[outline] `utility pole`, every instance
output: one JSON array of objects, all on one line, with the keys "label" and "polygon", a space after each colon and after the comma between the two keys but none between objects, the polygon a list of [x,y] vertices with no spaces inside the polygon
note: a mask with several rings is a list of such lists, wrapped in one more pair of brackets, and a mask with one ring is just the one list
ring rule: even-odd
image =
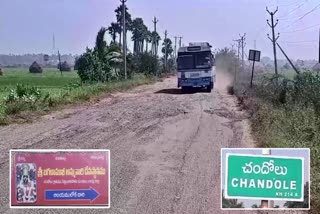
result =
[{"label": "utility pole", "polygon": [[256,51],[256,40],[254,40],[254,48]]},{"label": "utility pole", "polygon": [[236,84],[237,78],[237,65],[240,64],[240,50],[241,44],[240,46],[241,40],[240,39],[236,40],[232,40],[238,43],[236,43],[237,49],[237,58],[238,58],[236,62],[235,60],[234,66],[234,70],[235,68],[234,73],[234,85]]},{"label": "utility pole", "polygon": [[237,55],[239,62],[240,60],[240,51],[241,43],[240,45],[241,41],[240,39],[237,40],[232,40],[236,42],[237,42]]},{"label": "utility pole", "polygon": [[276,43],[279,48],[286,58],[290,64],[297,74],[300,74],[300,72],[294,65],[290,59],[286,54],[279,44],[278,42]]},{"label": "utility pole", "polygon": [[126,19],[125,12],[126,12],[126,8],[125,3],[127,0],[120,0],[122,4],[122,7],[123,11],[122,9],[123,23],[123,62],[125,79],[127,79],[127,74],[126,57],[127,46],[126,41],[126,22],[125,24]]},{"label": "utility pole", "polygon": [[244,71],[244,64],[245,66],[244,59],[244,54],[245,40],[246,33],[243,33],[245,34],[241,36],[239,33],[241,45],[242,52],[241,50],[242,61],[241,63],[242,71],[243,73]]},{"label": "utility pole", "polygon": [[61,62],[61,58],[59,50],[58,49],[58,53],[59,65],[59,69],[61,73],[61,77],[62,75]]},{"label": "utility pole", "polygon": [[55,53],[56,48],[55,45],[55,36],[53,33],[53,41],[52,54],[53,56]]},{"label": "utility pole", "polygon": [[156,17],[154,17],[154,19],[152,21],[154,25],[154,29],[155,33],[157,30],[156,26],[159,20],[158,21]]},{"label": "utility pole", "polygon": [[266,6],[267,13],[268,12],[270,14],[271,18],[271,23],[270,25],[269,20],[267,20],[267,24],[271,27],[272,31],[272,37],[271,39],[268,33],[267,35],[268,37],[273,44],[274,59],[275,73],[277,76],[278,74],[277,62],[276,49],[276,41],[277,41],[279,37],[279,32],[277,38],[275,38],[275,32],[274,28],[276,27],[278,23],[278,19],[277,18],[275,25],[274,22],[274,16],[277,12],[278,10],[278,6],[277,8],[274,12],[270,12]]},{"label": "utility pole", "polygon": [[176,60],[177,52],[177,41],[178,37],[177,36],[173,37],[175,38],[174,53],[174,57]]},{"label": "utility pole", "polygon": [[165,59],[164,57],[165,61],[165,72],[167,69],[167,33],[168,35],[167,31],[166,29],[164,35],[165,33],[164,45],[165,43]]},{"label": "utility pole", "polygon": [[179,49],[182,45],[182,38],[184,37],[178,37],[179,39]]},{"label": "utility pole", "polygon": [[[154,55],[157,56],[158,48],[158,44],[159,46],[157,39],[158,38],[152,38],[152,50]],[[154,19],[152,21],[154,25],[154,32],[157,32],[157,24],[159,21],[155,16]]]},{"label": "utility pole", "polygon": [[[261,208],[273,208],[274,206],[274,201],[272,200],[261,200]],[[262,155],[267,155],[265,156],[271,155],[271,149],[262,149]]]},{"label": "utility pole", "polygon": [[319,31],[319,48],[318,46],[319,50],[319,54],[318,52],[319,56],[318,54],[319,59],[318,57],[318,63],[320,63],[320,28]]},{"label": "utility pole", "polygon": [[235,44],[233,44],[232,42],[231,47],[232,52],[234,52],[234,48]]}]

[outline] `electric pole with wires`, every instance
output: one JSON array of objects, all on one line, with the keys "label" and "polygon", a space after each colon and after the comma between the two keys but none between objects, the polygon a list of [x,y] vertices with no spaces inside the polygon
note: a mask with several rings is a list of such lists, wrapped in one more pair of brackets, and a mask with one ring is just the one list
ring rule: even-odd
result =
[{"label": "electric pole with wires", "polygon": [[235,52],[234,48],[235,44],[233,44],[232,42],[231,47],[232,52]]},{"label": "electric pole with wires", "polygon": [[167,50],[168,46],[167,39],[167,33],[168,35],[167,31],[166,29],[164,34],[165,34],[164,44],[165,46],[165,53],[164,60],[165,70],[167,70]]},{"label": "electric pole with wires", "polygon": [[242,51],[240,52],[242,52],[241,57],[242,55],[242,62],[241,64],[242,70],[243,73],[245,69],[244,54],[244,48],[246,44],[245,43],[245,38],[246,34],[244,33],[245,34],[241,36],[240,34],[239,34],[241,42],[241,47]]},{"label": "electric pole with wires", "polygon": [[275,27],[276,27],[278,23],[278,19],[277,19],[275,24],[274,22],[274,15],[277,13],[278,9],[278,7],[274,12],[270,12],[266,6],[267,13],[268,12],[270,14],[271,18],[271,23],[270,25],[269,20],[267,20],[267,24],[271,27],[272,31],[272,37],[271,39],[268,33],[267,35],[268,37],[273,44],[274,59],[275,73],[277,76],[278,74],[277,60],[276,49],[276,43],[279,37],[279,32],[277,37],[275,37]]},{"label": "electric pole with wires", "polygon": [[126,41],[126,19],[125,15],[126,11],[126,7],[125,2],[128,0],[120,0],[122,4],[122,7],[123,11],[122,9],[123,23],[123,61],[124,71],[125,79],[127,79],[127,74],[126,57],[127,46]]},{"label": "electric pole with wires", "polygon": [[241,43],[240,45],[241,41],[240,39],[236,40],[232,40],[238,43],[236,43],[237,47],[237,56],[239,63],[240,61],[240,51]]},{"label": "electric pole with wires", "polygon": [[241,40],[240,39],[236,40],[232,40],[236,42],[237,52],[237,59],[234,60],[234,85],[236,84],[237,78],[237,70],[238,66],[240,63],[240,54]]},{"label": "electric pole with wires", "polygon": [[158,51],[158,46],[159,46],[158,42],[159,42],[157,37],[156,39],[157,31],[157,24],[159,21],[155,16],[154,19],[152,21],[154,25],[154,31],[152,39],[152,52],[155,57],[157,57]]},{"label": "electric pole with wires", "polygon": [[178,37],[176,36],[174,36],[175,41],[174,48],[174,57],[176,61],[177,53],[177,41]]},{"label": "electric pole with wires", "polygon": [[178,37],[179,39],[179,48],[182,47],[182,38],[184,37]]}]

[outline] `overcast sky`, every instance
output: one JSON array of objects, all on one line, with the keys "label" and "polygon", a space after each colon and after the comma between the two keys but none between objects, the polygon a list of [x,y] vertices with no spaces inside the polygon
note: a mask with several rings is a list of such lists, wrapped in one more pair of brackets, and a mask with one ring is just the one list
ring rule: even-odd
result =
[{"label": "overcast sky", "polygon": [[[256,48],[262,50],[262,55],[272,56],[272,44],[265,34],[271,33],[271,29],[267,26],[266,19],[270,17],[266,10],[267,5],[272,12],[278,4],[279,9],[274,18],[280,20],[275,32],[281,32],[279,42],[291,58],[312,59],[317,59],[320,21],[320,0],[128,0],[127,3],[133,18],[142,17],[149,28],[153,28],[152,21],[153,15],[159,19],[158,30],[163,38],[164,29],[168,29],[169,37],[178,36],[183,36],[183,43],[187,44],[191,41],[208,41],[216,48],[222,48],[226,46],[231,46],[232,40],[239,38],[239,33],[246,33],[246,52],[254,46],[254,40],[256,40]],[[114,9],[120,4],[120,0],[1,0],[0,5],[1,10],[0,17],[0,54],[47,53],[52,53],[52,35],[55,34],[56,46],[63,53],[81,54],[87,46],[92,47],[98,30],[102,26],[108,26],[115,18]],[[279,58],[284,58],[282,54],[278,51]],[[132,46],[131,38],[128,46]]]}]

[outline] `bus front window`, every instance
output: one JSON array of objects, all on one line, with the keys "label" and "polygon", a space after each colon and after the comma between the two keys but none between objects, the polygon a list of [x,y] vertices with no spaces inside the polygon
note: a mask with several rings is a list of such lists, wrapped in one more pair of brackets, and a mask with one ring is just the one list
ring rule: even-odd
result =
[{"label": "bus front window", "polygon": [[194,67],[194,60],[192,55],[182,55],[184,56],[179,56],[178,59],[178,69],[180,70],[189,69],[193,69]]},{"label": "bus front window", "polygon": [[203,52],[195,54],[195,67],[198,68],[210,68],[212,65],[212,60],[211,56],[212,56],[210,52]]}]

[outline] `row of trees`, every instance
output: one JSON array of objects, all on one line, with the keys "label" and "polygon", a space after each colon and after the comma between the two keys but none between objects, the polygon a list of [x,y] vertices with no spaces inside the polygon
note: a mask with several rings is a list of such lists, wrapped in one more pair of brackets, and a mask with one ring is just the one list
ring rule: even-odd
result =
[{"label": "row of trees", "polygon": [[[154,31],[150,31],[144,23],[143,19],[138,17],[132,20],[131,15],[128,11],[128,9],[125,5],[125,13],[126,31],[131,31],[132,35],[131,39],[134,43],[133,54],[140,54],[145,51],[145,52],[149,52],[149,44],[151,44],[151,51],[155,56],[158,51],[159,42],[161,38],[154,28]],[[112,22],[108,29],[109,34],[110,34],[112,39],[112,43],[117,43],[117,36],[119,39],[118,45],[121,46],[122,39],[123,25],[123,18],[122,13],[123,9],[123,5],[121,5],[115,10],[116,16],[116,22]]]},{"label": "row of trees", "polygon": [[[15,55],[11,54],[7,55],[3,54],[0,54],[0,67],[28,67],[35,61],[42,65],[43,66],[48,67],[52,67],[56,68],[59,61],[59,59],[58,55],[50,55],[49,61],[46,62],[44,59],[45,54],[31,54]],[[68,64],[73,65],[76,57],[78,56],[74,55],[68,54],[65,54],[61,55],[61,61],[66,61]]]},{"label": "row of trees", "polygon": [[[97,34],[95,47],[92,49],[87,48],[86,52],[79,57],[76,61],[75,66],[82,81],[99,81],[103,82],[123,78],[121,52],[123,32],[122,33],[123,27],[122,22],[123,18],[122,14],[123,8],[121,4],[115,11],[116,17],[116,22],[111,23],[109,27],[105,28],[103,26]],[[142,18],[138,18],[132,19],[127,7],[125,5],[126,21],[126,29],[131,32],[132,36],[131,38],[134,43],[133,52],[128,50],[127,60],[128,74],[129,79],[134,73],[141,72],[147,75],[158,75],[162,72],[166,72],[172,70],[174,66],[172,42],[170,38],[165,38],[163,42],[163,46],[161,50],[164,55],[160,60],[158,57],[158,47],[161,39],[159,35],[155,30],[151,32],[144,23]],[[109,44],[104,40],[106,32],[110,34],[112,39]],[[161,64],[169,65],[161,68]],[[149,50],[150,45],[151,43],[151,49]]]}]

